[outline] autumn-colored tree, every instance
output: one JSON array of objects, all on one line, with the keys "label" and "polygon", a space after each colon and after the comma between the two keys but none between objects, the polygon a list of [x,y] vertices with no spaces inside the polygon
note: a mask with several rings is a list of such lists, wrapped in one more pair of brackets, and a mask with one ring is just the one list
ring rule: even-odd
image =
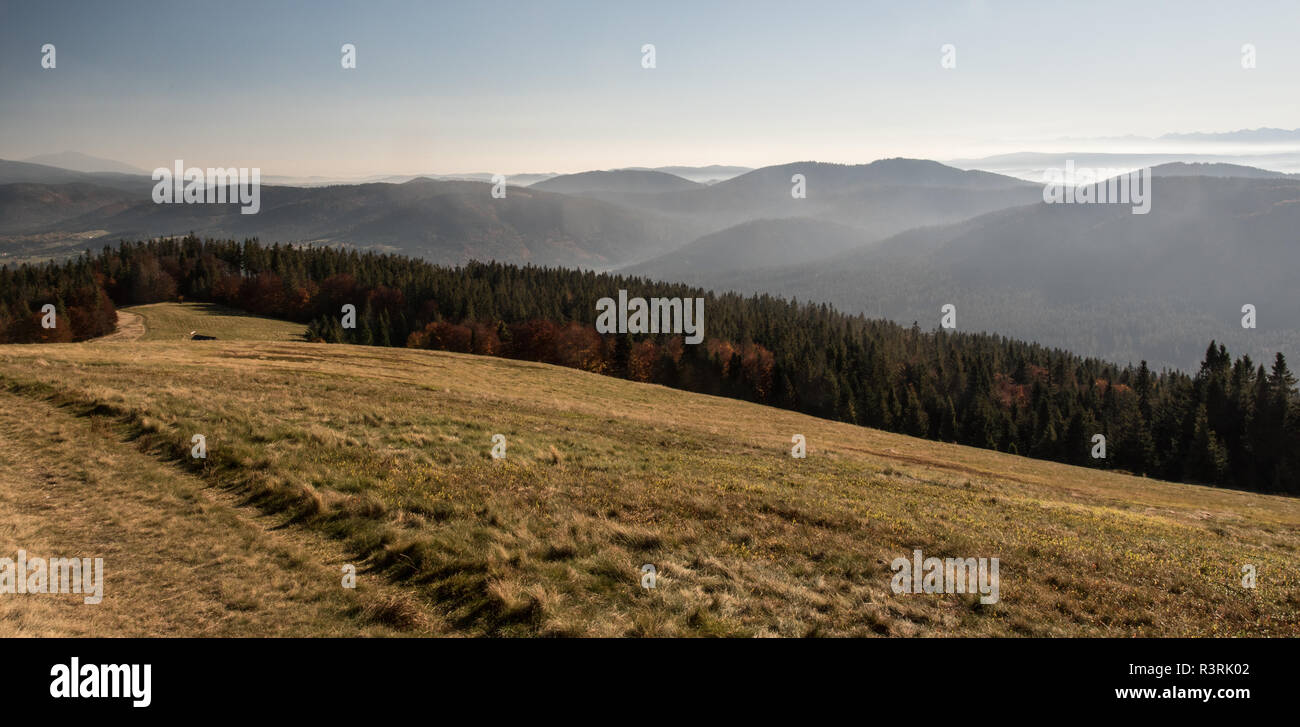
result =
[{"label": "autumn-colored tree", "polygon": [[214,301],[237,306],[240,302],[240,294],[243,278],[236,274],[229,274],[223,276],[211,285],[211,294]]},{"label": "autumn-colored tree", "polygon": [[500,355],[502,346],[498,336],[496,326],[480,323],[474,323],[469,326],[471,330],[472,338],[470,352],[479,355],[495,356]]},{"label": "autumn-colored tree", "polygon": [[[1243,355],[1234,362],[1223,345],[1212,341],[1199,372],[1162,371],[1119,365],[1000,336],[902,327],[888,321],[845,315],[824,304],[797,303],[772,296],[721,294],[605,273],[474,262],[452,268],[398,256],[326,247],[306,248],[188,237],[119,244],[100,253],[47,265],[0,266],[0,342],[79,340],[113,330],[116,305],[165,299],[208,300],[307,323],[310,340],[436,348],[562,364],[693,391],[746,398],[836,420],[1095,467],[1115,467],[1166,479],[1194,478],[1209,483],[1300,494],[1300,395],[1284,358],[1274,357],[1272,372]],[[596,334],[594,301],[622,288],[639,297],[705,298],[710,334],[702,345],[687,345],[680,334]],[[42,329],[39,309],[48,302],[58,306],[59,328]],[[1105,460],[1088,457],[1094,434],[1105,434],[1109,451]],[[341,307],[357,305],[357,328],[341,328]]]},{"label": "autumn-colored tree", "polygon": [[419,348],[467,353],[472,352],[472,343],[473,333],[470,327],[443,321],[428,323],[423,330],[418,333],[412,334],[407,343]]},{"label": "autumn-colored tree", "polygon": [[287,298],[283,281],[279,275],[269,272],[263,272],[244,280],[240,292],[240,299],[244,308],[253,312],[265,315],[284,315],[287,311]]},{"label": "autumn-colored tree", "polygon": [[632,345],[629,352],[627,366],[629,379],[644,382],[652,381],[656,374],[656,365],[660,356],[660,347],[651,339],[644,339]]},{"label": "autumn-colored tree", "polygon": [[742,347],[740,354],[744,380],[751,388],[757,401],[767,401],[772,391],[775,360],[771,352],[762,346],[749,342]]},{"label": "autumn-colored tree", "polygon": [[575,322],[571,322],[558,332],[555,340],[556,360],[559,364],[602,374],[608,366],[608,362],[604,355],[603,340],[593,326],[587,326]]},{"label": "autumn-colored tree", "polygon": [[552,362],[556,361],[555,341],[557,333],[556,323],[543,319],[533,319],[509,327],[512,344],[511,356],[527,360]]}]

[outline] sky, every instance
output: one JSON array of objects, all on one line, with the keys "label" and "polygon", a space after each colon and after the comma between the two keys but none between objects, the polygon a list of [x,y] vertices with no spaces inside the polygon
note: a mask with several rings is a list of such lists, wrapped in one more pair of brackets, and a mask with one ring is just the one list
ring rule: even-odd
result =
[{"label": "sky", "polygon": [[[285,2],[55,2],[0,0],[0,159],[74,150],[151,170],[183,158],[188,165],[261,167],[264,175],[359,177],[377,174],[567,172],[635,166],[731,164],[752,167],[803,160],[855,163],[896,156],[944,159],[1061,146],[1060,139],[1299,126],[1300,2],[1099,2],[1085,3],[969,1],[599,2]],[[342,69],[340,47],[356,46],[356,69]],[[42,69],[42,45],[55,44],[56,68]],[[1256,68],[1242,69],[1242,45],[1256,48]],[[940,67],[944,44],[955,46],[956,67]],[[642,68],[644,44],[655,46],[655,68]]]}]

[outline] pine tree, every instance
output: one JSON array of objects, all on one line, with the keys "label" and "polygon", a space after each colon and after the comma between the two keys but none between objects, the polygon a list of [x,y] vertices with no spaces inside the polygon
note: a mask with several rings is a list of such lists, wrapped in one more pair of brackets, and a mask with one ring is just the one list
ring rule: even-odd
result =
[{"label": "pine tree", "polygon": [[1202,404],[1196,412],[1193,438],[1187,453],[1185,476],[1197,482],[1212,484],[1222,482],[1227,472],[1227,453],[1211,428],[1208,418],[1206,406]]},{"label": "pine tree", "polygon": [[383,309],[380,314],[375,333],[375,343],[381,346],[388,347],[392,345],[392,340],[390,335],[391,321],[387,309]]},{"label": "pine tree", "polygon": [[926,436],[929,430],[929,418],[913,388],[910,384],[906,389],[905,398],[903,404],[903,432],[918,437]]}]

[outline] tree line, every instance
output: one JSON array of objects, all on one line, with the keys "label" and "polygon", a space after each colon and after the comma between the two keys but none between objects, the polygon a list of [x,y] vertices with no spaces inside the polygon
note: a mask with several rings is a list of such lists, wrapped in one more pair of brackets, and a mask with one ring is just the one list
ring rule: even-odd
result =
[{"label": "tree line", "polygon": [[[1300,394],[1283,355],[1259,364],[1211,341],[1198,372],[1151,371],[1145,363],[1123,366],[1001,336],[918,328],[841,313],[826,305],[759,295],[717,294],[682,285],[588,271],[488,263],[448,267],[404,257],[337,248],[264,245],[256,241],[204,240],[191,237],[127,243],[61,263],[0,268],[0,342],[54,342],[86,339],[112,331],[115,306],[181,299],[219,303],[254,313],[303,322],[312,341],[436,349],[548,362],[613,376],[763,403],[827,418],[918,436],[1084,466],[1115,468],[1151,477],[1300,495]],[[602,335],[595,332],[596,301],[622,289],[631,297],[705,298],[705,342],[685,345],[680,334]],[[54,303],[63,324],[53,330],[40,327],[40,306]],[[355,305],[355,327],[342,327],[343,305]],[[1105,458],[1095,458],[1097,434],[1105,436]]]}]

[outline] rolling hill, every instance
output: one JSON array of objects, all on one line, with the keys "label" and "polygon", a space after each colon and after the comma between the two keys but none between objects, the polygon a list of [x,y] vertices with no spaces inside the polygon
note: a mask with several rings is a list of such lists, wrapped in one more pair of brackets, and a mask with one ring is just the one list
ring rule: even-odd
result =
[{"label": "rolling hill", "polygon": [[[9,533],[43,532],[48,548],[103,550],[96,537],[117,522],[168,522],[113,539],[113,561],[148,563],[148,568],[110,568],[97,634],[173,633],[351,634],[390,628],[416,634],[515,635],[1131,635],[1284,635],[1300,628],[1300,507],[1297,500],[1155,481],[895,435],[732,400],[703,396],[540,364],[435,352],[284,342],[220,341],[0,346],[0,439],[41,442],[0,465],[0,500],[40,487],[61,497],[88,483],[97,488],[92,510],[3,509]],[[938,557],[1000,557],[1000,601],[986,606],[970,595],[895,594],[890,563],[916,548]],[[6,629],[60,636],[85,627],[65,615],[71,604],[6,602]],[[362,582],[356,593],[318,585],[339,577],[340,563],[356,563]],[[242,586],[225,562],[258,568],[257,588]],[[309,599],[314,608],[285,618],[285,593]],[[1261,587],[1249,592],[1238,583],[1244,563],[1257,566]],[[807,436],[808,458],[790,458],[791,435]],[[189,457],[195,432],[207,436],[207,459]],[[640,588],[641,565],[658,569],[655,589]],[[503,461],[488,456],[498,432],[508,441]],[[180,588],[204,562],[204,589]],[[176,593],[139,612],[145,594]],[[59,438],[38,437],[40,427],[54,427]]]},{"label": "rolling hill", "polygon": [[861,230],[834,223],[805,218],[786,218],[746,222],[700,238],[685,246],[652,260],[625,268],[619,272],[655,279],[695,283],[721,273],[733,273],[767,267],[797,264],[827,257],[862,246],[871,238]]},{"label": "rolling hill", "polygon": [[[810,263],[918,227],[949,223],[1041,199],[1040,187],[1007,177],[976,171],[963,171],[934,162],[908,159],[886,159],[863,165],[842,165],[806,162],[760,168],[705,188],[656,194],[604,192],[600,198],[684,220],[705,233],[691,243],[669,251],[656,258],[624,267],[625,272],[654,279],[704,282],[711,279],[742,280],[745,272],[765,267]],[[802,174],[806,185],[806,198],[792,196],[793,176]]]},{"label": "rolling hill", "polygon": [[1061,168],[1070,162],[1079,167],[1127,169],[1150,167],[1154,170],[1164,168],[1181,175],[1269,177],[1286,177],[1300,169],[1300,154],[1293,152],[1276,152],[1265,150],[1257,152],[1242,151],[1236,154],[1190,153],[1185,150],[1158,152],[1018,152],[973,159],[955,159],[944,162],[958,168],[984,170],[1042,184],[1046,168]]},{"label": "rolling hill", "polygon": [[[691,223],[703,236],[759,219],[806,218],[860,229],[867,243],[920,226],[954,222],[999,209],[1030,203],[1040,198],[1040,187],[990,173],[963,171],[925,160],[887,159],[861,165],[845,165],[805,162],[766,167],[699,189],[653,194],[621,194],[602,197],[629,207],[655,212]],[[794,198],[792,179],[797,173],[805,178],[806,198]]]},{"label": "rolling hill", "polygon": [[146,341],[175,341],[188,339],[190,332],[197,330],[200,334],[214,337],[218,340],[303,341],[306,325],[255,315],[212,303],[173,303],[169,302],[125,307],[118,310],[144,318],[145,333],[140,339]]},{"label": "rolling hill", "polygon": [[1159,177],[1180,177],[1195,176],[1270,179],[1300,179],[1300,175],[1290,174],[1243,165],[1217,162],[1170,162],[1152,167],[1152,175]]},{"label": "rolling hill", "polygon": [[[1160,177],[1149,215],[1134,215],[1126,205],[1029,205],[1003,210],[953,225],[911,230],[883,242],[805,264],[716,275],[708,282],[714,288],[764,292],[832,303],[841,310],[891,318],[905,324],[918,320],[925,327],[937,325],[943,303],[957,305],[959,329],[993,331],[1116,361],[1148,360],[1153,366],[1194,367],[1202,355],[1205,341],[1215,339],[1264,362],[1278,350],[1293,358],[1300,355],[1300,301],[1288,276],[1300,263],[1300,246],[1293,232],[1300,227],[1300,183],[1289,179],[1195,177]],[[1255,330],[1240,327],[1243,304],[1255,305],[1259,314]]]},{"label": "rolling hill", "polygon": [[81,172],[48,165],[0,159],[0,185],[21,183],[36,184],[52,184],[81,183],[94,184],[134,192],[143,192],[147,194],[154,184],[148,174],[138,174],[114,172]]},{"label": "rolling hill", "polygon": [[139,194],[98,184],[85,182],[67,182],[54,184],[30,183],[17,183],[0,185],[0,233],[40,232],[57,226],[65,220],[97,212],[103,216],[138,203]]},{"label": "rolling hill", "polygon": [[139,175],[147,175],[149,172],[125,163],[114,160],[97,157],[74,151],[62,151],[64,152],[37,155],[24,160],[28,163],[57,167],[74,171],[90,173],[105,172]]},{"label": "rolling hill", "polygon": [[[649,170],[674,175],[695,182],[706,184],[713,184],[753,170],[749,167],[713,164],[706,166],[673,166],[657,167]],[[628,167],[634,170],[643,170],[648,169],[643,167]]]},{"label": "rolling hill", "polygon": [[615,170],[611,171],[591,171],[554,177],[529,185],[532,189],[599,198],[616,198],[622,195],[655,194],[665,192],[697,189],[703,186],[674,175],[652,170]]},{"label": "rolling hill", "polygon": [[[262,184],[260,213],[245,216],[233,204],[153,204],[153,183],[148,176],[78,172],[22,162],[0,162],[0,255],[12,258],[73,254],[86,248],[85,237],[112,240],[193,233],[217,237],[256,237],[294,243],[336,244],[418,256],[434,262],[457,264],[471,259],[598,268],[626,266],[659,257],[703,236],[760,219],[805,218],[860,229],[868,242],[918,226],[953,222],[1036,199],[1038,187],[989,173],[961,171],[931,161],[894,159],[853,166],[809,162],[758,169],[708,186],[656,170],[621,170],[560,176],[525,187],[508,187],[506,199],[492,199],[489,183],[419,178],[400,184],[374,183],[299,187]],[[807,199],[792,199],[790,177],[803,173],[809,186]],[[837,248],[843,233],[830,233],[826,239],[806,242],[808,250]]]},{"label": "rolling hill", "polygon": [[[474,259],[599,268],[628,263],[658,255],[695,237],[695,228],[664,217],[595,200],[515,187],[509,188],[505,199],[493,199],[489,183],[419,179],[402,184],[379,183],[305,188],[262,185],[260,213],[244,215],[235,204],[154,204],[148,184],[128,193],[101,188],[55,184],[0,185],[0,207],[7,212],[0,232],[35,237],[54,232],[70,236],[66,251],[78,252],[85,244],[73,234],[95,229],[110,240],[190,233],[239,238],[258,237],[292,243],[334,244],[398,252],[452,265]],[[8,253],[21,252],[28,239],[17,238],[5,247]]]}]

